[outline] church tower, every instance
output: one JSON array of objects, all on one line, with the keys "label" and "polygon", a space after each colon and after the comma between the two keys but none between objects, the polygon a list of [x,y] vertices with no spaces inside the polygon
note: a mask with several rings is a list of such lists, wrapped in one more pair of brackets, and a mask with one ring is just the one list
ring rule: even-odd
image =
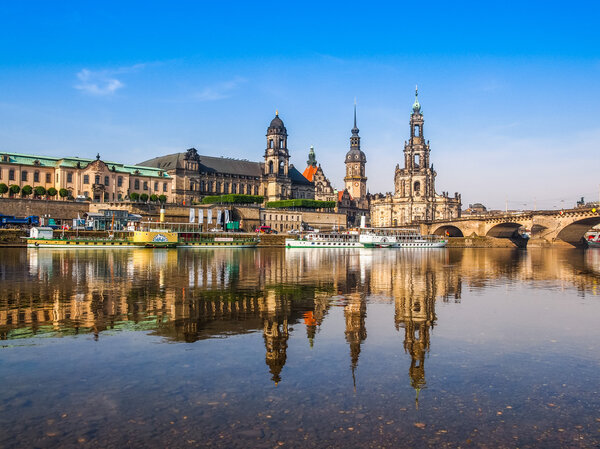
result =
[{"label": "church tower", "polygon": [[345,188],[355,200],[356,199],[359,205],[366,199],[367,188],[366,186],[367,178],[365,174],[366,155],[360,150],[360,142],[359,131],[356,120],[356,102],[354,108],[354,126],[351,131],[350,148],[345,157],[346,175],[344,179]]},{"label": "church tower", "polygon": [[404,147],[404,168],[396,167],[395,176],[395,197],[409,201],[410,205],[406,216],[402,221],[406,223],[417,220],[432,220],[435,215],[435,172],[430,164],[430,148],[424,137],[424,121],[421,106],[418,100],[418,89],[416,89],[414,102],[410,119],[410,138]]},{"label": "church tower", "polygon": [[264,157],[265,161],[263,174],[266,179],[265,190],[264,194],[266,201],[275,201],[291,197],[291,182],[288,175],[289,171],[289,155],[287,145],[287,131],[282,121],[279,117],[276,110],[276,116],[271,122],[267,130],[267,146]]}]

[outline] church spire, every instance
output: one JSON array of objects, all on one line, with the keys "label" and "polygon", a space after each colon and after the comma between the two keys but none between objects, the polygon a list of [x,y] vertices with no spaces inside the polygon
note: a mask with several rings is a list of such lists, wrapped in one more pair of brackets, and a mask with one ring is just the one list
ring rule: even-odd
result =
[{"label": "church spire", "polygon": [[355,97],[354,104],[354,126],[352,130],[352,135],[354,136],[358,136],[359,130],[357,127],[357,119],[356,114],[357,106],[356,99]]}]

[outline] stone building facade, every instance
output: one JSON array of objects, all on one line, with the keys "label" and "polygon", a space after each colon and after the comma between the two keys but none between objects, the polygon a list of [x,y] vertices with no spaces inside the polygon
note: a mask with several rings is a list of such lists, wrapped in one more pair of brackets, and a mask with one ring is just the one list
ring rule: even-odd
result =
[{"label": "stone building facade", "polygon": [[370,200],[371,222],[374,227],[389,227],[400,226],[422,221],[430,221],[438,219],[460,218],[461,210],[461,196],[457,193],[451,198],[447,192],[437,195],[435,189],[435,181],[436,173],[430,161],[430,144],[424,137],[424,121],[417,90],[410,120],[410,138],[404,147],[404,167],[396,166],[394,180],[395,190],[394,194],[376,195]]},{"label": "stone building facade", "polygon": [[[47,190],[54,187],[57,191],[65,188],[71,197],[84,197],[96,202],[120,201],[128,199],[131,193],[165,195],[171,202],[171,185],[172,179],[164,170],[151,167],[129,165],[101,160],[98,154],[95,160],[75,157],[60,158],[45,156],[0,152],[0,182],[8,186],[17,185],[21,189],[27,185],[34,187],[41,186]],[[60,199],[58,194],[50,199]]]},{"label": "stone building facade", "polygon": [[184,152],[158,157],[139,164],[166,171],[173,179],[173,196],[176,202],[187,204],[200,201],[204,196],[211,195],[234,194],[263,195],[266,201],[301,198],[314,199],[314,185],[308,180],[289,162],[288,139],[287,131],[277,112],[275,117],[267,127],[266,146],[263,162],[259,162],[201,155],[193,147]]}]

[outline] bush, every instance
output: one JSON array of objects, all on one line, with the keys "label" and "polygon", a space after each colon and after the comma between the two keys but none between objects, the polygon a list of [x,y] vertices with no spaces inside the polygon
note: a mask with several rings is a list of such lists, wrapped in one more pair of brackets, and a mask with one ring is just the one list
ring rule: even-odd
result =
[{"label": "bush", "polygon": [[11,195],[15,195],[19,193],[20,191],[20,187],[17,185],[11,185],[9,189]]},{"label": "bush", "polygon": [[147,202],[149,198],[148,194],[144,193],[140,195],[140,200],[145,203],[146,202]]},{"label": "bush", "polygon": [[226,195],[207,196],[202,199],[202,204],[224,203],[247,204],[257,203],[259,204],[264,201],[264,197],[256,195],[229,194],[228,194],[224,194]]},{"label": "bush", "polygon": [[33,190],[32,186],[28,185],[25,185],[21,190],[21,195],[25,197],[26,197],[32,194]]},{"label": "bush", "polygon": [[53,187],[52,187],[47,190],[47,192],[48,196],[53,197],[57,195],[58,193],[57,189],[56,189]]},{"label": "bush", "polygon": [[0,183],[0,195],[3,195],[9,191],[9,187],[5,184],[4,183]]},{"label": "bush", "polygon": [[69,191],[67,189],[63,188],[61,188],[58,193],[60,197],[64,199],[65,198],[69,196]]},{"label": "bush", "polygon": [[164,204],[167,200],[167,196],[163,194],[158,197],[158,198],[160,202]]},{"label": "bush", "polygon": [[136,202],[138,201],[140,196],[139,194],[134,192],[129,195],[131,201]]},{"label": "bush", "polygon": [[42,186],[36,186],[34,189],[35,195],[39,197],[40,197],[46,194],[46,189]]},{"label": "bush", "polygon": [[336,201],[323,201],[308,199],[293,199],[291,200],[286,200],[267,202],[266,205],[267,208],[303,208],[326,209],[330,209],[336,206]]},{"label": "bush", "polygon": [[150,195],[150,201],[155,202],[159,201],[158,200],[158,195],[154,194]]}]

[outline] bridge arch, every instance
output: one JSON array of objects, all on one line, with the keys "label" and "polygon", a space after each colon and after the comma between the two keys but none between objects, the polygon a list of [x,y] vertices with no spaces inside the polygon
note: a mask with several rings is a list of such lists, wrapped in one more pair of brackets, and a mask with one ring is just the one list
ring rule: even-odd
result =
[{"label": "bridge arch", "polygon": [[510,238],[514,236],[517,230],[523,226],[523,225],[519,223],[509,222],[502,222],[504,223],[499,223],[491,227],[486,234],[487,237],[504,238]]},{"label": "bridge arch", "polygon": [[600,224],[600,216],[596,216],[579,219],[567,225],[558,232],[557,237],[565,242],[577,247],[585,246],[584,234],[596,225]]},{"label": "bridge arch", "polygon": [[444,225],[436,229],[433,233],[435,235],[454,237],[464,237],[464,235],[462,231],[459,227],[451,225]]}]

